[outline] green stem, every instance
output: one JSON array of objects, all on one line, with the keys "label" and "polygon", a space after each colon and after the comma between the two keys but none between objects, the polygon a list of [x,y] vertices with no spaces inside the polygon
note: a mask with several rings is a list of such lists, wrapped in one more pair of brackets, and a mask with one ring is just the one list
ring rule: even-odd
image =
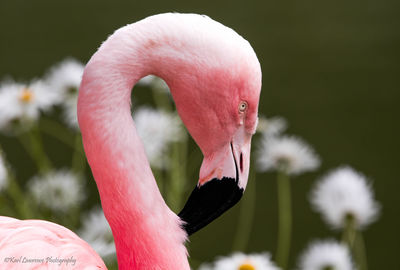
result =
[{"label": "green stem", "polygon": [[25,219],[32,218],[33,216],[31,211],[27,200],[25,200],[25,197],[16,180],[13,176],[9,175],[8,180],[8,192],[10,196],[14,202],[15,207],[21,219]]},{"label": "green stem", "polygon": [[363,237],[361,231],[357,231],[356,239],[354,248],[354,252],[357,263],[359,267],[359,270],[368,270],[367,261],[366,249]]},{"label": "green stem", "polygon": [[86,164],[86,160],[84,155],[83,152],[82,143],[82,139],[81,134],[77,134],[75,137],[75,145],[72,160],[72,170],[77,173],[80,173],[84,171],[85,169]]},{"label": "green stem", "polygon": [[[197,174],[198,174],[199,166],[200,163],[201,165],[202,158],[200,154],[201,153],[197,151],[192,149],[193,150],[189,153],[188,154],[186,158],[186,163],[187,169],[186,171],[192,174]],[[189,175],[189,177],[192,177],[194,175]],[[195,175],[197,176],[199,175]]]},{"label": "green stem", "polygon": [[178,211],[182,207],[181,202],[183,198],[183,194],[185,190],[185,182],[186,174],[185,167],[187,152],[187,138],[185,134],[185,138],[181,140],[183,141],[173,143],[171,151],[171,161],[170,178],[169,189],[167,190],[168,196],[167,196],[170,206],[173,211]]},{"label": "green stem", "polygon": [[164,111],[171,112],[173,109],[170,99],[168,96],[168,94],[156,89],[152,89],[152,93],[154,102],[155,102],[156,108],[166,110]]},{"label": "green stem", "polygon": [[345,228],[343,232],[342,239],[342,243],[347,245],[354,258],[359,270],[367,270],[367,262],[366,251],[364,242],[361,231],[357,230],[357,225],[356,220],[353,215],[348,214],[345,218]]},{"label": "green stem", "polygon": [[67,130],[64,125],[61,124],[52,120],[42,117],[40,121],[40,129],[45,133],[57,139],[63,143],[71,147],[71,148],[75,148],[75,142],[74,140],[67,131]]},{"label": "green stem", "polygon": [[26,133],[20,135],[18,138],[23,146],[36,164],[38,168],[40,173],[44,173],[49,171],[51,167],[51,163],[46,154],[44,150],[41,138],[40,133],[36,124],[31,130]]},{"label": "green stem", "polygon": [[[9,195],[14,202],[15,207],[18,213],[20,218],[23,219],[31,218],[33,217],[32,212],[28,203],[28,200],[25,199],[26,196],[25,196],[18,183],[14,174],[5,160],[4,160],[7,176],[7,190]],[[0,156],[3,152],[3,151],[0,146]]]},{"label": "green stem", "polygon": [[353,250],[356,237],[356,222],[355,218],[351,215],[347,215],[344,222],[345,224],[345,228],[342,235],[342,243],[347,244],[347,245],[352,252]]},{"label": "green stem", "polygon": [[162,171],[158,169],[154,168],[153,167],[152,171],[155,178],[161,194],[165,199],[165,180],[164,182]]},{"label": "green stem", "polygon": [[291,231],[292,221],[291,210],[291,191],[290,180],[288,174],[284,170],[280,170],[277,177],[278,197],[279,222],[278,235],[277,253],[276,257],[277,263],[282,269],[287,269],[289,255],[291,242]]},{"label": "green stem", "polygon": [[255,212],[256,198],[256,183],[255,174],[254,170],[251,170],[245,194],[246,198],[243,201],[240,208],[239,219],[233,244],[233,251],[246,251],[250,236]]}]

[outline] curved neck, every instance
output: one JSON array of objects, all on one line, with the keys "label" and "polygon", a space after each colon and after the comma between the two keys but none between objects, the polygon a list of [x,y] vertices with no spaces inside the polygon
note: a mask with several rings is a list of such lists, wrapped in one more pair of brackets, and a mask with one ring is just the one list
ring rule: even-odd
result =
[{"label": "curved neck", "polygon": [[146,38],[146,28],[137,23],[120,29],[106,41],[92,58],[85,69],[79,93],[78,116],[86,155],[96,181],[105,215],[112,229],[116,245],[119,269],[190,269],[184,244],[186,235],[180,226],[181,221],[166,205],[159,191],[145,154],[143,146],[136,132],[130,111],[130,103],[131,89],[139,79],[151,73],[160,76],[169,83],[174,84],[167,71],[174,67],[170,60],[167,65],[156,54],[163,49],[157,40]]}]

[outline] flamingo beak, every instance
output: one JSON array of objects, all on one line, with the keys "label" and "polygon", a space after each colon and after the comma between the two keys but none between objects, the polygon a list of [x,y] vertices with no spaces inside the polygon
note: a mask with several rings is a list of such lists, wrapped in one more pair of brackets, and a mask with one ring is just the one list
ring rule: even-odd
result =
[{"label": "flamingo beak", "polygon": [[200,171],[200,177],[199,181],[182,210],[178,215],[184,222],[183,228],[185,229],[188,235],[190,235],[199,230],[211,222],[237,203],[241,198],[247,183],[250,159],[251,134],[247,133],[244,128],[240,128],[233,137],[231,141],[212,154],[204,158]]}]

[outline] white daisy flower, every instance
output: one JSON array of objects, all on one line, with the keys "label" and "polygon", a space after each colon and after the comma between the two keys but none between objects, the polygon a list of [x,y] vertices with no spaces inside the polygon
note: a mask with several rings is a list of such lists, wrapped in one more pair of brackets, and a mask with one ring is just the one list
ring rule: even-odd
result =
[{"label": "white daisy flower", "polygon": [[63,113],[63,117],[66,124],[71,128],[76,129],[74,130],[79,130],[79,126],[77,116],[77,109],[78,95],[75,96],[77,97],[70,97],[64,100],[62,104],[64,110]]},{"label": "white daisy flower", "polygon": [[294,136],[290,136],[272,137],[265,134],[261,140],[261,145],[258,151],[258,160],[257,160],[259,171],[281,170],[284,169],[288,173],[294,175],[308,171],[312,171],[318,168],[320,164],[320,160],[312,148],[299,138]]},{"label": "white daisy flower", "polygon": [[349,167],[341,167],[332,171],[320,180],[317,183],[311,194],[311,202],[314,209],[322,214],[325,221],[334,228],[343,228],[345,224],[345,220],[350,217],[355,219],[356,226],[360,228],[366,226],[377,219],[380,208],[379,204],[374,199],[373,190],[367,182],[365,176],[357,172],[353,169]]},{"label": "white daisy flower", "polygon": [[30,192],[38,203],[54,211],[66,212],[72,207],[76,207],[84,198],[84,194],[81,182],[79,178],[73,172],[65,170],[61,170],[57,171],[51,171],[42,176],[34,176],[28,183],[28,187]]},{"label": "white daisy flower", "polygon": [[6,188],[7,184],[7,171],[6,166],[4,162],[3,158],[0,151],[0,191],[4,190]]},{"label": "white daisy flower", "polygon": [[138,133],[143,142],[146,153],[151,165],[157,168],[162,169],[167,168],[169,164],[167,154],[168,148],[170,143],[179,141],[184,137],[182,126],[179,118],[172,114],[165,112],[156,110],[146,107],[141,107],[134,111],[133,117],[136,127]]},{"label": "white daisy flower", "polygon": [[71,58],[68,58],[52,67],[45,77],[53,91],[59,92],[59,93],[64,96],[71,94],[76,94],[81,82],[82,77],[84,69],[84,65],[76,60]]},{"label": "white daisy flower", "polygon": [[84,69],[84,65],[76,60],[71,58],[69,58],[56,65],[50,70],[46,76],[48,82],[52,90],[60,94],[63,98],[62,104],[64,111],[64,120],[70,127],[79,130],[77,119],[77,107],[78,91],[81,81]]},{"label": "white daisy flower", "polygon": [[[25,85],[18,83],[9,82],[3,83],[0,87],[0,128],[3,129],[7,127],[10,123],[12,121],[20,117],[20,107],[24,104],[23,99],[26,99],[30,96],[23,97],[20,92],[23,89],[27,87]],[[18,97],[20,93],[21,97]]]},{"label": "white daisy flower", "polygon": [[99,208],[97,208],[89,213],[89,214],[83,221],[83,225],[81,229],[78,234],[86,241],[90,244],[93,249],[104,259],[107,260],[111,259],[115,257],[116,251],[112,233],[111,229],[104,215],[103,211]]},{"label": "white daisy flower", "polygon": [[221,257],[216,260],[213,265],[207,264],[200,266],[200,270],[209,270],[213,269],[218,270],[279,270],[279,268],[272,262],[269,253],[251,254],[235,253],[228,257]]},{"label": "white daisy flower", "polygon": [[41,80],[36,80],[28,85],[12,82],[3,83],[0,87],[0,128],[6,130],[12,128],[10,125],[23,121],[32,121],[37,120],[40,115],[40,112],[49,110],[54,105],[60,101],[60,96],[51,90],[45,82]]},{"label": "white daisy flower", "polygon": [[262,133],[263,135],[270,136],[277,136],[279,135],[287,129],[287,120],[281,117],[275,117],[267,118],[263,116],[260,116],[258,120],[257,131]]},{"label": "white daisy flower", "polygon": [[345,245],[340,244],[333,240],[327,241],[317,241],[309,245],[307,249],[301,256],[299,262],[299,270],[324,270],[328,269],[337,270],[353,270],[355,269],[353,265],[349,250]]}]

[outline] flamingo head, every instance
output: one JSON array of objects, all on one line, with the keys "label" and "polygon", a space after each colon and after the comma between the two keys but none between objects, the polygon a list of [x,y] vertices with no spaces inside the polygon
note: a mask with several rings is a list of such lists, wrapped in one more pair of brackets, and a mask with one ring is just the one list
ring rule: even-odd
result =
[{"label": "flamingo head", "polygon": [[[187,91],[172,92],[179,113],[188,130],[202,151],[204,158],[200,169],[199,180],[184,207],[178,215],[184,222],[184,228],[189,236],[199,230],[221,215],[240,200],[246,187],[248,179],[250,162],[250,149],[252,136],[255,132],[258,119],[258,107],[261,85],[261,72],[260,65],[254,52],[249,45],[244,49],[238,49],[231,54],[224,52],[230,64],[223,67],[211,68],[192,68],[199,72],[202,76],[185,76],[186,80],[173,82],[180,88],[185,88]],[[188,72],[186,68],[182,73]]]}]

